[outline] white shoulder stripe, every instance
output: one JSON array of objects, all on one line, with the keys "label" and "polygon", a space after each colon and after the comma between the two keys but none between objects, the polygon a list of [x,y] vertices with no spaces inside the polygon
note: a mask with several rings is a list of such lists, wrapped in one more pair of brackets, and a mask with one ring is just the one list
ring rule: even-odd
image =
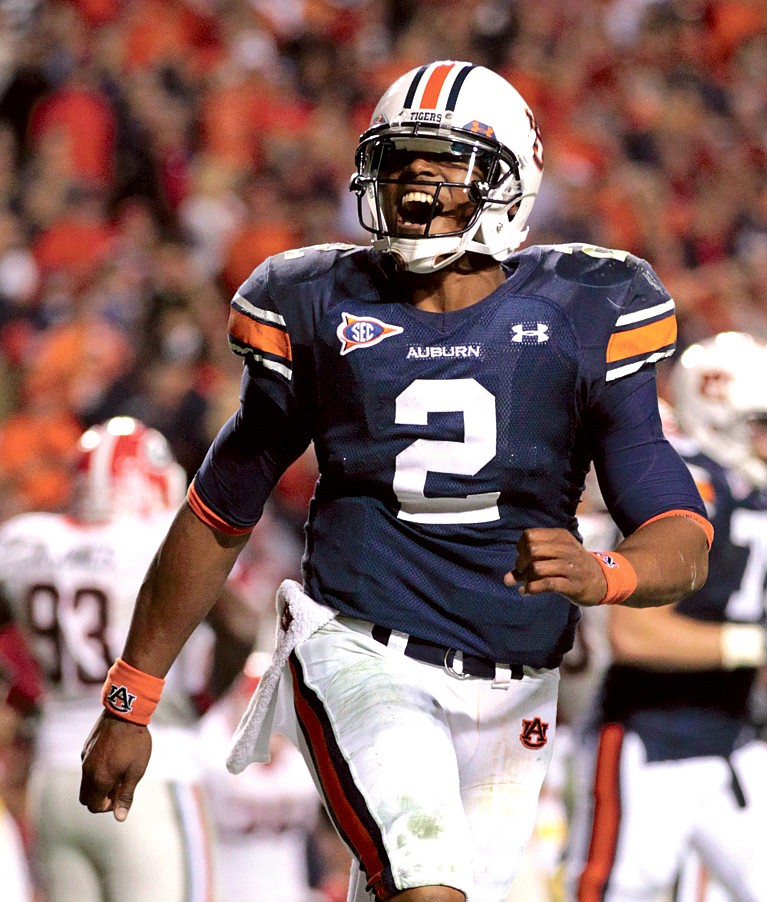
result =
[{"label": "white shoulder stripe", "polygon": [[673,298],[665,302],[646,309],[634,311],[623,315],[619,317],[616,322],[616,327],[624,326],[644,320],[653,318],[662,314],[675,311],[675,304]]},{"label": "white shoulder stripe", "polygon": [[286,322],[282,316],[276,313],[254,305],[237,292],[232,301],[244,310],[243,311],[266,321],[274,323],[286,328]]},{"label": "white shoulder stripe", "polygon": [[290,366],[286,366],[278,362],[267,359],[249,347],[242,348],[230,342],[230,349],[237,355],[254,361],[269,369],[273,370],[289,380],[292,378],[292,370]]},{"label": "white shoulder stripe", "polygon": [[288,380],[292,379],[292,369],[280,363],[265,358],[261,355],[256,353],[250,353],[250,358],[264,366],[266,368],[274,371],[278,373]]},{"label": "white shoulder stripe", "polygon": [[605,378],[607,382],[613,381],[637,371],[646,364],[655,362],[666,357],[671,356],[674,352],[674,348],[666,350],[659,351],[649,355],[642,359],[607,371]]}]

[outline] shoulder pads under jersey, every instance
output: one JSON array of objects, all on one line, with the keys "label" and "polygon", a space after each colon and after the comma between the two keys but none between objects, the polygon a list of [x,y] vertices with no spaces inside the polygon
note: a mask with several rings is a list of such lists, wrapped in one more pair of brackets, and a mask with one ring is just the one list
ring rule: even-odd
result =
[{"label": "shoulder pads under jersey", "polygon": [[563,244],[527,249],[540,255],[533,290],[546,293],[567,310],[585,347],[600,348],[601,362],[599,366],[606,382],[614,381],[673,354],[677,333],[674,302],[650,265],[644,260],[625,251],[582,244]]}]

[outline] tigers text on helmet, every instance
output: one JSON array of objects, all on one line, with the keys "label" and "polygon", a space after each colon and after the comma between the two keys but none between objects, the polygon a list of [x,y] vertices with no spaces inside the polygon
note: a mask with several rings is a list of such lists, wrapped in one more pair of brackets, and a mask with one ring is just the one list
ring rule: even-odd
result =
[{"label": "tigers text on helmet", "polygon": [[501,262],[525,240],[528,231],[525,225],[538,192],[543,170],[542,139],[532,112],[517,91],[502,77],[484,67],[457,61],[437,61],[406,73],[387,90],[373,112],[370,126],[361,137],[356,154],[356,171],[350,186],[357,196],[360,225],[374,235],[373,246],[395,255],[402,267],[417,273],[430,273],[451,264],[467,251],[486,254]]},{"label": "tigers text on helmet", "polygon": [[101,522],[127,515],[145,516],[177,509],[184,497],[186,489],[186,473],[175,460],[167,441],[161,433],[130,417],[119,416],[87,429],[79,439],[72,513],[77,519],[90,522]]},{"label": "tigers text on helmet", "polygon": [[738,469],[755,485],[767,485],[767,463],[755,455],[748,422],[753,419],[762,420],[767,416],[767,345],[748,334],[739,332],[723,332],[688,347],[673,368],[670,381],[675,415],[683,432],[696,441],[701,450],[723,466]]}]

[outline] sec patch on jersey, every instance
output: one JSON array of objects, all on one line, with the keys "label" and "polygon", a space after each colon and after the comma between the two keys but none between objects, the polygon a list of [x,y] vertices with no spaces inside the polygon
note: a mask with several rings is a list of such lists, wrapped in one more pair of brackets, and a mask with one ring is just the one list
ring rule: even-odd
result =
[{"label": "sec patch on jersey", "polygon": [[402,333],[404,328],[385,323],[374,317],[357,317],[342,311],[342,321],[337,330],[337,335],[341,343],[341,357],[360,348],[370,347],[379,343],[386,338]]}]

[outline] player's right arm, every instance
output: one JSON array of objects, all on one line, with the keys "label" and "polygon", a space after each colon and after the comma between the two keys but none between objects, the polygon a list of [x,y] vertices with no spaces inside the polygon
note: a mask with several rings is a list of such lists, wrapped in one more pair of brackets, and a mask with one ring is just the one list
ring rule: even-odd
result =
[{"label": "player's right arm", "polygon": [[[137,598],[130,630],[124,648],[122,659],[134,668],[153,677],[163,678],[190,635],[206,616],[220,595],[237,556],[247,540],[249,534],[230,535],[204,524],[184,502],[150,566]],[[99,718],[84,746],[80,800],[92,812],[113,811],[117,820],[125,820],[132,803],[136,785],[145,772],[151,752],[151,738],[147,726],[131,722],[105,710]]]},{"label": "player's right arm", "polygon": [[[218,433],[164,541],[154,557],[138,595],[130,629],[121,660],[131,668],[127,676],[148,688],[148,697],[152,696],[192,632],[208,614],[220,595],[236,559],[261,515],[265,502],[284,471],[302,454],[309,442],[308,427],[296,395],[296,384],[301,381],[301,372],[294,371],[291,340],[287,325],[270,292],[268,261],[257,268],[232,301],[230,344],[246,362],[239,409]],[[126,819],[136,786],[147,766],[151,750],[149,730],[131,715],[121,717],[120,705],[107,705],[87,740],[84,748],[80,800],[92,812],[113,811],[118,821]],[[124,702],[131,687],[120,688],[119,681],[115,685]]]}]

